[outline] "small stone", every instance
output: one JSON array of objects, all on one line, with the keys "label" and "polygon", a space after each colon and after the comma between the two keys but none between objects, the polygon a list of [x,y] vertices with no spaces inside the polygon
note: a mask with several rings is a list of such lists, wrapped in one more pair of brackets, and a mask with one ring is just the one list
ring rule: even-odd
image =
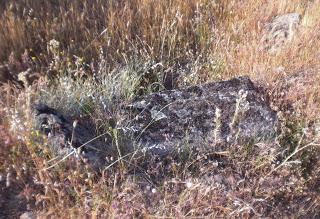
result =
[{"label": "small stone", "polygon": [[285,45],[289,43],[293,38],[294,37],[299,26],[301,21],[301,16],[297,13],[287,13],[289,14],[280,15],[273,18],[265,27],[263,36],[261,42],[262,40],[262,47],[267,50],[271,53],[274,53],[278,51]]},{"label": "small stone", "polygon": [[20,219],[36,219],[36,217],[34,213],[30,211],[28,212],[26,212],[21,215],[20,214]]}]

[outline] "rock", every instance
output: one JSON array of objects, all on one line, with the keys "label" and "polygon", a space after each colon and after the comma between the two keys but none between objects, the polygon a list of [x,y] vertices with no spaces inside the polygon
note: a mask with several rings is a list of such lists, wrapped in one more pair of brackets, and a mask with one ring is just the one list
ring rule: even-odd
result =
[{"label": "rock", "polygon": [[34,127],[48,137],[48,144],[53,154],[60,156],[65,156],[72,153],[86,159],[94,167],[100,167],[104,161],[105,153],[111,150],[106,142],[108,137],[107,134],[97,138],[94,125],[89,121],[72,122],[71,118],[67,118],[58,112],[58,111],[43,104],[39,103],[32,106],[33,114]]},{"label": "rock", "polygon": [[297,13],[290,13],[274,17],[271,22],[266,25],[264,29],[264,33],[262,39],[262,47],[272,53],[274,53],[278,51],[285,45],[289,43],[293,38],[300,24],[301,20],[301,16]]},{"label": "rock", "polygon": [[[152,154],[161,156],[170,155],[176,155],[183,151],[194,150],[200,152],[207,152],[211,150],[226,150],[229,146],[237,144],[246,144],[261,141],[270,141],[276,136],[277,122],[277,117],[275,112],[271,110],[264,92],[256,87],[248,77],[239,77],[227,81],[215,82],[186,88],[155,93],[139,98],[126,105],[120,113],[121,120],[117,122],[115,129],[117,134],[117,150],[121,148],[121,156],[131,152]],[[58,150],[77,148],[97,136],[89,122],[82,122],[73,128],[71,121],[52,108],[42,104],[38,104],[33,107],[35,111],[35,127],[47,136],[50,144]],[[106,156],[100,156],[101,151],[110,153],[115,150],[109,137],[106,141],[96,140],[87,144],[82,148],[85,154],[91,153],[93,159]],[[97,148],[100,150],[90,150],[90,148]]]},{"label": "rock", "polygon": [[27,212],[23,213],[21,216],[20,214],[20,219],[35,219],[36,217],[34,213],[32,212]]},{"label": "rock", "polygon": [[240,77],[226,81],[216,82],[198,86],[189,87],[185,89],[165,91],[148,95],[135,100],[126,107],[122,114],[124,119],[118,124],[122,129],[126,136],[131,136],[135,141],[132,149],[141,149],[146,152],[159,155],[165,155],[180,151],[184,149],[190,149],[199,151],[218,150],[222,150],[233,144],[245,144],[274,138],[276,134],[277,120],[276,112],[272,111],[265,96],[264,92],[255,87],[248,77]]}]

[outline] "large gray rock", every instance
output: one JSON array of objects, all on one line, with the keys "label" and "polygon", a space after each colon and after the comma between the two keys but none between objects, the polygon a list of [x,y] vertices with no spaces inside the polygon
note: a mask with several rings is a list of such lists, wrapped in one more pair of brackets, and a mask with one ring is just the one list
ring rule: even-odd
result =
[{"label": "large gray rock", "polygon": [[229,145],[236,144],[244,144],[271,139],[276,136],[277,117],[275,112],[270,108],[264,92],[255,87],[248,77],[240,77],[225,81],[210,83],[203,85],[190,87],[185,89],[165,91],[151,94],[136,100],[129,104],[123,113],[124,120],[118,124],[123,130],[126,136],[131,135],[135,139],[134,148],[160,155],[169,154],[175,151],[178,152],[182,149],[194,149],[199,151],[218,150],[225,150]]},{"label": "large gray rock", "polygon": [[[117,138],[116,142],[107,136],[91,141],[97,136],[90,122],[83,122],[73,126],[71,120],[66,118],[54,109],[42,104],[34,105],[34,111],[35,127],[40,130],[48,137],[50,146],[65,153],[64,148],[77,148],[81,147],[83,156],[90,154],[91,160],[102,160],[106,155],[100,151],[108,152],[117,151],[121,148],[121,156],[130,152],[153,154],[161,156],[166,155],[174,155],[185,150],[194,150],[199,152],[213,150],[226,150],[229,146],[237,144],[246,144],[261,141],[270,141],[276,136],[277,118],[276,113],[270,108],[264,92],[253,85],[248,77],[240,77],[226,81],[216,82],[198,86],[189,87],[184,89],[165,91],[151,94],[137,99],[126,105],[121,112],[120,118],[115,127]],[[114,142],[118,143],[115,150]],[[98,150],[90,150],[93,148]]]}]

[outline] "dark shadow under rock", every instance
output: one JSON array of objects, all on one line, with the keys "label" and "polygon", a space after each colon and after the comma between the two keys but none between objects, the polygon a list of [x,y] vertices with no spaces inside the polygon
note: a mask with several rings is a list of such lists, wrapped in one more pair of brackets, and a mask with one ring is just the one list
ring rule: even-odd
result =
[{"label": "dark shadow under rock", "polygon": [[141,149],[152,154],[165,155],[180,151],[184,149],[189,150],[203,151],[214,150],[226,150],[228,145],[237,144],[244,144],[272,139],[276,136],[277,117],[275,112],[270,107],[264,92],[257,89],[248,77],[240,77],[225,81],[210,83],[199,86],[189,87],[185,89],[165,91],[151,94],[140,98],[134,101],[126,107],[122,113],[123,120],[119,122],[118,126],[122,128],[127,137],[131,135],[134,140],[133,149]]},{"label": "dark shadow under rock", "polygon": [[99,167],[104,164],[105,158],[110,150],[110,136],[106,133],[100,136],[97,136],[95,126],[89,120],[73,121],[66,116],[64,116],[56,110],[40,103],[41,104],[34,104],[33,107],[34,127],[48,138],[48,144],[53,154],[57,156],[65,156],[71,153],[80,156],[90,163],[94,167]]}]

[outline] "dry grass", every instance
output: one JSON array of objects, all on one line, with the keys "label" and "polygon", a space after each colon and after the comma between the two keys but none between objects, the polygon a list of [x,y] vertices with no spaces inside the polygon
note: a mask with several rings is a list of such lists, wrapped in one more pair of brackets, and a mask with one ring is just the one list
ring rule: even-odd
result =
[{"label": "dry grass", "polygon": [[175,62],[179,59],[183,60],[188,57],[208,49],[213,36],[214,24],[214,19],[219,12],[224,9],[216,6],[209,1],[161,1],[136,0],[132,1],[107,1],[96,0],[92,1],[65,1],[55,2],[41,1],[7,2],[3,3],[1,17],[2,30],[0,48],[1,52],[0,61],[6,61],[13,51],[15,57],[20,57],[25,51],[34,57],[36,63],[46,65],[50,57],[47,50],[47,44],[52,38],[60,42],[63,55],[71,59],[76,55],[83,58],[87,61],[97,60],[101,47],[107,52],[107,62],[112,66],[116,63],[121,63],[135,55],[147,59]]},{"label": "dry grass", "polygon": [[[5,180],[0,181],[0,195],[4,198],[0,205],[3,216],[12,216],[28,210],[36,212],[40,217],[65,218],[120,218],[143,217],[147,218],[164,217],[174,218],[195,217],[228,217],[232,218],[267,217],[290,217],[319,218],[320,198],[319,103],[320,1],[296,0],[252,1],[219,0],[215,1],[203,0],[164,0],[79,1],[9,0],[0,2],[0,65],[6,66],[7,73],[0,67],[0,79],[10,76],[18,81],[18,74],[28,69],[40,79],[32,85],[24,88],[17,84],[6,84],[1,87],[0,130],[0,173]],[[269,91],[271,100],[282,121],[282,131],[275,145],[236,146],[221,154],[191,155],[187,160],[177,161],[169,158],[163,161],[150,161],[148,166],[143,168],[138,164],[122,165],[118,163],[104,171],[96,173],[78,160],[72,158],[52,169],[45,169],[53,155],[42,146],[47,142],[32,130],[28,110],[30,102],[39,99],[64,112],[77,117],[89,115],[100,129],[105,118],[100,108],[116,114],[119,103],[129,100],[135,96],[164,89],[168,77],[178,77],[173,86],[181,86],[232,77],[237,75],[248,75]],[[302,15],[302,23],[297,36],[277,54],[270,54],[260,48],[264,24],[274,16],[295,11]],[[17,208],[19,201],[25,204]],[[9,181],[10,187],[4,186]]]}]

